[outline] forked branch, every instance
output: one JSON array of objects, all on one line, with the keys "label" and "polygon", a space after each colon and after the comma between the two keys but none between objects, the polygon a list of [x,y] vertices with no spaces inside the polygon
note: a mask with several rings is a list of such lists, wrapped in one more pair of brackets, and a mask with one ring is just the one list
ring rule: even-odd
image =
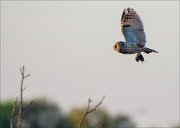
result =
[{"label": "forked branch", "polygon": [[20,68],[21,77],[21,81],[20,94],[20,102],[19,111],[18,115],[19,113],[18,120],[18,128],[22,128],[23,113],[23,105],[22,107],[23,103],[23,91],[26,89],[23,87],[24,79],[30,76],[30,74],[25,75],[25,67],[23,66],[24,67]]},{"label": "forked branch", "polygon": [[97,109],[102,103],[105,97],[104,95],[103,98],[101,100],[94,108],[90,109],[90,105],[92,101],[89,97],[88,101],[88,105],[86,110],[82,118],[81,117],[81,122],[80,120],[79,124],[77,128],[81,128],[82,125],[84,121],[88,114],[89,114]]},{"label": "forked branch", "polygon": [[13,128],[13,120],[16,115],[15,114],[17,104],[18,98],[16,96],[16,100],[14,102],[13,109],[12,107],[12,112],[10,116],[10,128]]},{"label": "forked branch", "polygon": [[21,69],[20,67],[21,78],[20,93],[20,99],[19,103],[20,101],[19,106],[19,112],[16,112],[17,100],[18,100],[16,97],[16,99],[13,106],[12,112],[10,116],[10,128],[13,128],[13,118],[16,116],[18,116],[18,128],[22,128],[23,113],[24,110],[30,106],[33,102],[34,101],[30,101],[24,108],[23,105],[23,92],[25,89],[25,87],[23,87],[24,81],[24,79],[30,76],[30,74],[25,75],[25,68],[24,65]]}]

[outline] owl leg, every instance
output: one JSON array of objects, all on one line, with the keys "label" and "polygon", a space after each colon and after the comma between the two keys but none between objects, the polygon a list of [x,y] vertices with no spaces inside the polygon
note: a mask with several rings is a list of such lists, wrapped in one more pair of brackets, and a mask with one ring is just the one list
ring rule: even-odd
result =
[{"label": "owl leg", "polygon": [[145,61],[143,56],[141,55],[143,54],[138,53],[135,58],[135,59],[137,62],[141,61],[143,63]]}]

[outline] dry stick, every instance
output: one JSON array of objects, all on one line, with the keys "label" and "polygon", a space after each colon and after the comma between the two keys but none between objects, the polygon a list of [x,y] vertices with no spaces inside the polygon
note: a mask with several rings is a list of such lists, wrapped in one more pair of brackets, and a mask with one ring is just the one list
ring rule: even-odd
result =
[{"label": "dry stick", "polygon": [[19,111],[18,124],[18,128],[22,128],[23,113],[23,108],[22,106],[23,102],[22,104],[23,100],[23,90],[24,92],[25,88],[23,88],[24,79],[30,76],[29,74],[27,75],[25,75],[25,67],[23,66],[24,67],[20,68],[21,77],[22,77],[21,81],[20,94],[20,106]]},{"label": "dry stick", "polygon": [[[28,104],[24,107],[22,108],[22,112],[27,108],[33,103],[33,100],[32,100],[28,103],[30,104]],[[20,114],[18,113],[20,112],[18,112],[14,114],[14,117]]]},{"label": "dry stick", "polygon": [[13,128],[13,119],[15,116],[16,106],[18,98],[16,96],[16,100],[14,102],[13,109],[12,107],[12,112],[10,118],[10,128]]},{"label": "dry stick", "polygon": [[25,75],[25,70],[24,65],[21,69],[20,67],[20,72],[22,77],[21,81],[20,94],[20,105],[19,112],[15,113],[16,109],[16,106],[18,98],[17,97],[15,101],[14,102],[14,103],[11,115],[10,116],[10,128],[13,128],[13,118],[18,115],[18,128],[22,128],[22,123],[23,115],[23,111],[30,106],[33,102],[34,101],[30,101],[29,104],[28,104],[24,107],[22,107],[22,102],[23,98],[22,100],[23,96],[23,90],[24,92],[25,88],[23,88],[23,85],[24,79],[30,76],[29,74],[27,75]]},{"label": "dry stick", "polygon": [[96,110],[102,103],[105,97],[104,95],[103,97],[99,103],[92,109],[90,111],[90,104],[92,101],[89,97],[88,101],[88,105],[86,110],[78,126],[78,128],[82,128],[81,127],[87,115],[92,112]]}]

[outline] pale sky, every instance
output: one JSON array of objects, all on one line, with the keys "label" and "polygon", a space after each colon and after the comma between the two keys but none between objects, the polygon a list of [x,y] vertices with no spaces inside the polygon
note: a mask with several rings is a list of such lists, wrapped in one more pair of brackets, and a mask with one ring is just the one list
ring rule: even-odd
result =
[{"label": "pale sky", "polygon": [[[137,1],[133,2],[117,1],[96,1],[92,2],[88,1],[83,2],[81,1],[42,1],[36,2],[8,1],[1,1],[1,99],[5,100],[16,97],[19,93],[20,79],[20,74],[19,69],[23,64],[31,75],[25,82],[26,89],[23,96],[27,99],[41,97],[45,97],[59,104],[62,109],[67,112],[74,106],[82,106],[87,104],[87,100],[90,96],[96,104],[105,94],[106,96],[103,105],[111,114],[122,113],[128,113],[137,124],[142,127],[153,126],[171,126],[178,123],[179,117],[179,22],[179,1],[160,2],[150,1]],[[143,21],[147,38],[147,47],[157,50],[159,54],[142,54],[147,62],[143,64],[135,62],[135,55],[124,55],[114,52],[113,46],[116,41],[125,40],[120,29],[120,18],[123,10],[128,7],[133,7],[138,13]]]}]

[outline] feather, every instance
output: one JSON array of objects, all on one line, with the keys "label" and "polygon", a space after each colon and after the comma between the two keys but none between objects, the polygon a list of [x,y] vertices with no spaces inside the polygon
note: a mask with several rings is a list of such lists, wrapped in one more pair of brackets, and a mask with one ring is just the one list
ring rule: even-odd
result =
[{"label": "feather", "polygon": [[126,10],[125,8],[122,14],[121,21],[121,29],[126,41],[126,43],[127,45],[136,46],[144,47],[146,43],[146,38],[143,25],[142,21],[140,17],[137,13],[133,8],[127,8]]}]

